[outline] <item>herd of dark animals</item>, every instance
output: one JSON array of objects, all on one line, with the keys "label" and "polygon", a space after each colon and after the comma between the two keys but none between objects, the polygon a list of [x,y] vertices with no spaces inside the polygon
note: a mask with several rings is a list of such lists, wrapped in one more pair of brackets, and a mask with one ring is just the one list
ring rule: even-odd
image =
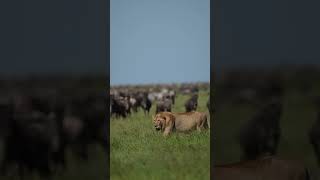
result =
[{"label": "herd of dark animals", "polygon": [[[175,103],[175,99],[177,95],[176,91],[178,90],[180,94],[186,94],[191,97],[184,103],[186,113],[187,112],[196,111],[198,106],[198,96],[199,88],[208,89],[210,84],[201,85],[195,84],[185,84],[187,85],[182,85],[180,89],[175,87],[169,86],[163,86],[157,88],[147,87],[138,88],[134,89],[134,88],[125,87],[113,88],[110,92],[110,112],[111,116],[118,118],[120,117],[125,118],[131,114],[131,112],[136,112],[141,108],[145,114],[149,114],[151,107],[153,102],[155,102],[156,107],[155,113],[164,112],[171,112],[172,108]],[[210,103],[208,98],[207,105],[208,110],[210,110]]]},{"label": "herd of dark animals", "polygon": [[[237,136],[236,137],[239,143],[242,154],[240,158],[242,161],[253,160],[268,156],[276,156],[279,142],[282,133],[281,131],[280,122],[283,112],[283,103],[287,85],[285,79],[278,75],[270,73],[262,77],[260,75],[257,82],[257,76],[252,75],[246,76],[242,79],[238,76],[233,78],[225,78],[216,90],[218,94],[214,96],[217,97],[215,103],[220,106],[217,108],[223,108],[224,103],[222,99],[228,99],[231,104],[250,104],[256,107],[256,112],[249,121],[241,127]],[[302,81],[297,88],[300,93],[304,93],[305,97],[311,98],[315,103],[314,103],[317,109],[317,119],[311,127],[308,133],[309,142],[310,142],[313,148],[315,156],[317,159],[319,167],[320,165],[320,98],[307,95],[311,90],[311,85],[307,86],[305,82]]]},{"label": "herd of dark animals", "polygon": [[118,94],[114,94],[110,93],[110,115],[113,116],[126,118],[127,116],[131,114],[131,110],[133,110],[133,112],[138,112],[139,108],[143,109],[144,113],[149,113],[150,109],[151,109],[152,103],[147,96],[148,94],[144,92],[141,92],[130,95],[127,93],[121,92]]},{"label": "herd of dark animals", "polygon": [[13,172],[23,179],[29,173],[37,172],[42,179],[50,179],[53,174],[65,170],[67,165],[66,154],[67,149],[71,149],[78,158],[87,161],[89,157],[88,150],[90,144],[99,144],[104,148],[107,157],[109,153],[106,128],[107,118],[106,107],[107,97],[103,89],[95,88],[85,88],[91,81],[74,80],[66,81],[66,85],[61,85],[53,80],[40,78],[37,83],[35,80],[10,80],[1,85],[0,109],[1,119],[1,137],[3,144],[3,158],[0,168],[0,172],[2,176],[7,176]]}]

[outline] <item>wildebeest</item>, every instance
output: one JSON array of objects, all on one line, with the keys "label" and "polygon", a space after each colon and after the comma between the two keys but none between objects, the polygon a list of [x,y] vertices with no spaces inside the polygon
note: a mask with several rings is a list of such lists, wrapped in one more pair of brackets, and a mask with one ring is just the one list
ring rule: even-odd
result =
[{"label": "wildebeest", "polygon": [[148,98],[148,94],[149,93],[145,92],[141,95],[140,104],[140,105],[144,112],[144,114],[148,113],[149,114],[152,104],[151,100]]},{"label": "wildebeest", "polygon": [[273,99],[273,100],[256,113],[252,119],[246,123],[240,131],[239,136],[239,140],[241,148],[243,152],[243,156],[242,159],[250,160],[255,159],[262,154],[276,155],[276,153],[281,133],[280,124],[280,120],[282,112],[282,102],[278,99]]},{"label": "wildebeest", "polygon": [[156,108],[156,114],[160,112],[171,112],[172,105],[172,101],[169,99],[163,99],[165,100],[161,100],[157,101]]},{"label": "wildebeest", "polygon": [[198,93],[199,89],[196,84],[182,84],[180,88],[179,89],[182,94]]},{"label": "wildebeest", "polygon": [[198,102],[198,94],[193,94],[191,98],[187,100],[185,104],[185,108],[186,112],[196,111],[197,110]]},{"label": "wildebeest", "polygon": [[117,97],[111,97],[111,102],[110,100],[111,106],[111,115],[113,115],[113,113],[116,117],[120,117],[126,118],[128,114],[129,108],[130,110],[130,105],[128,99],[120,96],[115,96]]},{"label": "wildebeest", "polygon": [[152,104],[151,100],[147,98],[144,98],[144,99],[141,104],[142,109],[144,110],[144,114],[148,113],[149,114]]},{"label": "wildebeest", "polygon": [[310,180],[310,175],[309,170],[305,166],[300,163],[296,161],[282,159],[271,156],[267,156],[265,157],[261,157],[255,160],[251,160],[234,163],[230,164],[212,166],[212,171],[213,179],[232,180],[292,180]]},{"label": "wildebeest", "polygon": [[170,98],[171,98],[173,106],[175,104],[176,92],[174,90],[170,90],[168,93]]},{"label": "wildebeest", "polygon": [[146,92],[141,91],[134,93],[132,99],[130,99],[130,103],[132,106],[131,108],[136,112],[137,112],[139,107],[140,108],[144,111],[145,114],[149,113],[150,110],[152,105],[152,101],[149,98],[149,94]]},{"label": "wildebeest", "polygon": [[137,100],[135,98],[131,97],[130,96],[129,104],[130,102],[131,109],[135,112],[139,111],[138,110]]}]

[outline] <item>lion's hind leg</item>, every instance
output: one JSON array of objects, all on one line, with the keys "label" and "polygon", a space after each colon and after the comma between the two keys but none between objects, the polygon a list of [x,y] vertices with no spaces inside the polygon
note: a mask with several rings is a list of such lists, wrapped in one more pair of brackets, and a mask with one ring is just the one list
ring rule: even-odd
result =
[{"label": "lion's hind leg", "polygon": [[210,129],[210,123],[207,118],[206,118],[204,122],[204,129]]},{"label": "lion's hind leg", "polygon": [[201,121],[197,126],[197,128],[196,128],[198,132],[202,132],[201,131],[206,129],[205,125],[206,127],[206,121]]},{"label": "lion's hind leg", "polygon": [[204,115],[202,120],[201,123],[201,128],[204,129],[209,129],[209,124],[208,120],[207,115]]},{"label": "lion's hind leg", "polygon": [[202,125],[198,125],[196,129],[197,129],[198,132],[201,132],[203,128],[203,127],[200,126]]}]

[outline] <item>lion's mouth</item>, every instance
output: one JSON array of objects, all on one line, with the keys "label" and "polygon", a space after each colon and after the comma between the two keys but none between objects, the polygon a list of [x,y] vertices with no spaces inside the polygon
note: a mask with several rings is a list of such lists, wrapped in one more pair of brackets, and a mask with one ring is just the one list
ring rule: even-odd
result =
[{"label": "lion's mouth", "polygon": [[154,128],[158,131],[162,128],[159,127]]}]

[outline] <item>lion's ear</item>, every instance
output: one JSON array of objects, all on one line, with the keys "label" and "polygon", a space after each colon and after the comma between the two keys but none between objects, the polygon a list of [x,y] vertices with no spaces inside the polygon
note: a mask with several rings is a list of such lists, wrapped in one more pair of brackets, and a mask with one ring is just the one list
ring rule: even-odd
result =
[{"label": "lion's ear", "polygon": [[152,114],[152,119],[155,120],[155,116],[153,115]]}]

